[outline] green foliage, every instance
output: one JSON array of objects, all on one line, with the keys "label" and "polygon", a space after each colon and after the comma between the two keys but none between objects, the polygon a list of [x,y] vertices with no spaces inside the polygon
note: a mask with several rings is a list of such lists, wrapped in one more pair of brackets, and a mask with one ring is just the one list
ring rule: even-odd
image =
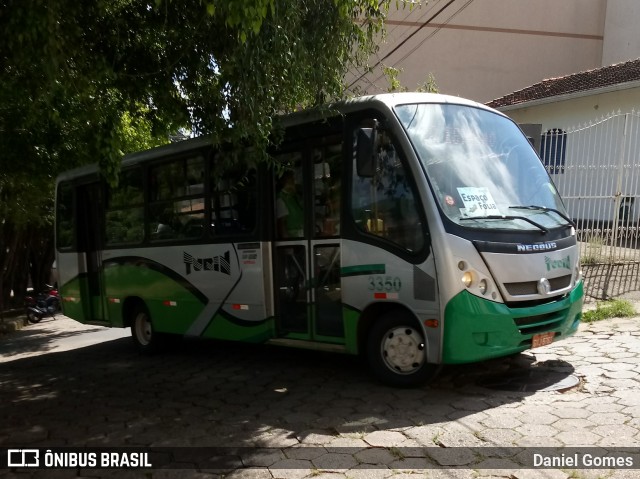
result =
[{"label": "green foliage", "polygon": [[343,97],[343,76],[354,62],[363,62],[376,47],[374,39],[381,29],[388,1],[366,0],[241,0],[230,2],[193,2],[186,0],[156,0],[153,4],[131,0],[103,0],[96,2],[25,0],[0,0],[0,38],[2,42],[3,77],[0,83],[0,99],[4,105],[0,119],[0,134],[14,137],[22,145],[42,145],[42,150],[32,163],[35,167],[49,162],[54,174],[63,169],[98,160],[108,178],[115,180],[124,142],[120,125],[125,112],[130,122],[149,122],[152,137],[166,136],[169,130],[190,124],[197,133],[212,133],[214,141],[250,142],[264,148],[272,128],[275,114]]},{"label": "green foliage", "polygon": [[428,76],[424,83],[418,87],[417,92],[435,93],[439,93],[439,89],[436,83],[435,76],[430,72]]},{"label": "green foliage", "polygon": [[[406,86],[403,86],[398,76],[402,73],[402,69],[386,66],[382,66],[383,73],[389,85],[387,92],[405,92],[409,90]],[[417,87],[415,91],[421,92],[434,93],[438,93],[439,91],[433,74],[429,73],[426,81]]]},{"label": "green foliage", "polygon": [[389,84],[388,92],[399,92],[408,91],[407,87],[403,87],[398,77],[402,70],[392,67],[387,66],[383,66],[383,73]]},{"label": "green foliage", "polygon": [[[122,154],[168,141],[168,133],[187,126],[197,134],[210,134],[213,142],[254,145],[257,157],[266,159],[266,148],[271,134],[278,129],[274,122],[275,115],[343,97],[345,73],[355,64],[363,64],[375,50],[390,0],[244,0],[224,1],[156,0],[148,3],[134,0],[101,0],[85,2],[74,0],[0,0],[0,219],[0,243],[7,242],[6,234],[16,234],[35,222],[51,223],[53,180],[62,171],[96,161],[111,184],[117,183]],[[8,260],[6,250],[0,253],[0,272]]]},{"label": "green foliage", "polygon": [[581,264],[586,265],[594,265],[603,262],[605,259],[605,242],[603,237],[599,235],[593,234],[588,237],[587,241],[581,244]]},{"label": "green foliage", "polygon": [[616,317],[631,317],[637,314],[632,304],[625,300],[615,299],[617,300],[613,300],[602,302],[597,302],[595,310],[588,310],[583,313],[582,320],[587,323],[593,322]]}]

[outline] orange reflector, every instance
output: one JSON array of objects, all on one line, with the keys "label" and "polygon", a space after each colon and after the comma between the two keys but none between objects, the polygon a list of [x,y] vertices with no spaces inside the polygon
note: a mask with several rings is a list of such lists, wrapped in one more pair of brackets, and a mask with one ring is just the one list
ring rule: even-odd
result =
[{"label": "orange reflector", "polygon": [[424,321],[424,325],[427,327],[432,328],[437,328],[439,325],[439,321],[436,319],[428,319]]}]

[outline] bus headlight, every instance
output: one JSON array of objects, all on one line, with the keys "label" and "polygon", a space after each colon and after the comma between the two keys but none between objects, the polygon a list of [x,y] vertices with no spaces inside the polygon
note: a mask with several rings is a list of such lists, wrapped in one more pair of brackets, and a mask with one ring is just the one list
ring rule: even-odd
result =
[{"label": "bus headlight", "polygon": [[578,283],[582,278],[582,271],[580,265],[581,264],[578,264],[575,269],[575,278],[576,278],[575,282]]},{"label": "bus headlight", "polygon": [[503,301],[496,284],[493,280],[489,272],[478,269],[464,260],[459,260],[455,265],[461,274],[460,280],[469,293],[481,298],[489,300],[502,302]]}]

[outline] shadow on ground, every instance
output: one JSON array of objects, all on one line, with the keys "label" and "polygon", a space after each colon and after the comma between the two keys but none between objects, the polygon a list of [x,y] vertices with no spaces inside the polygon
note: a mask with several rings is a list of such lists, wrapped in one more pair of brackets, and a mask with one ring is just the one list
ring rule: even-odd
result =
[{"label": "shadow on ground", "polygon": [[[535,364],[529,355],[469,365],[445,368],[431,385],[409,390],[400,390],[379,385],[370,376],[365,365],[356,357],[257,345],[209,341],[184,341],[174,350],[163,355],[141,356],[134,350],[128,337],[83,348],[20,359],[0,364],[0,444],[11,446],[244,446],[285,447],[309,441],[330,443],[337,438],[357,439],[372,431],[397,431],[416,426],[436,426],[443,422],[460,419],[504,404],[521,401],[536,390],[506,391],[490,387],[491,379],[512,373],[525,374],[536,368],[536,374],[570,375],[574,369],[567,363]],[[33,348],[47,347],[46,339],[34,337]]]}]

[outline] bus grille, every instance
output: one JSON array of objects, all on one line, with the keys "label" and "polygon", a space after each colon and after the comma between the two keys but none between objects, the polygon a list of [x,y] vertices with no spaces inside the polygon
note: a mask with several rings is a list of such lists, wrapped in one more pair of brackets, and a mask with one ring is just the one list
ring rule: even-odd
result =
[{"label": "bus grille", "polygon": [[514,318],[514,322],[519,329],[520,333],[524,335],[534,334],[551,330],[560,326],[564,318],[558,316],[558,313],[551,313],[543,315]]},{"label": "bus grille", "polygon": [[[512,296],[521,296],[538,294],[537,281],[527,281],[529,282],[503,283],[508,293]],[[572,275],[566,275],[560,277],[549,279],[552,292],[564,289],[570,286]]]}]

